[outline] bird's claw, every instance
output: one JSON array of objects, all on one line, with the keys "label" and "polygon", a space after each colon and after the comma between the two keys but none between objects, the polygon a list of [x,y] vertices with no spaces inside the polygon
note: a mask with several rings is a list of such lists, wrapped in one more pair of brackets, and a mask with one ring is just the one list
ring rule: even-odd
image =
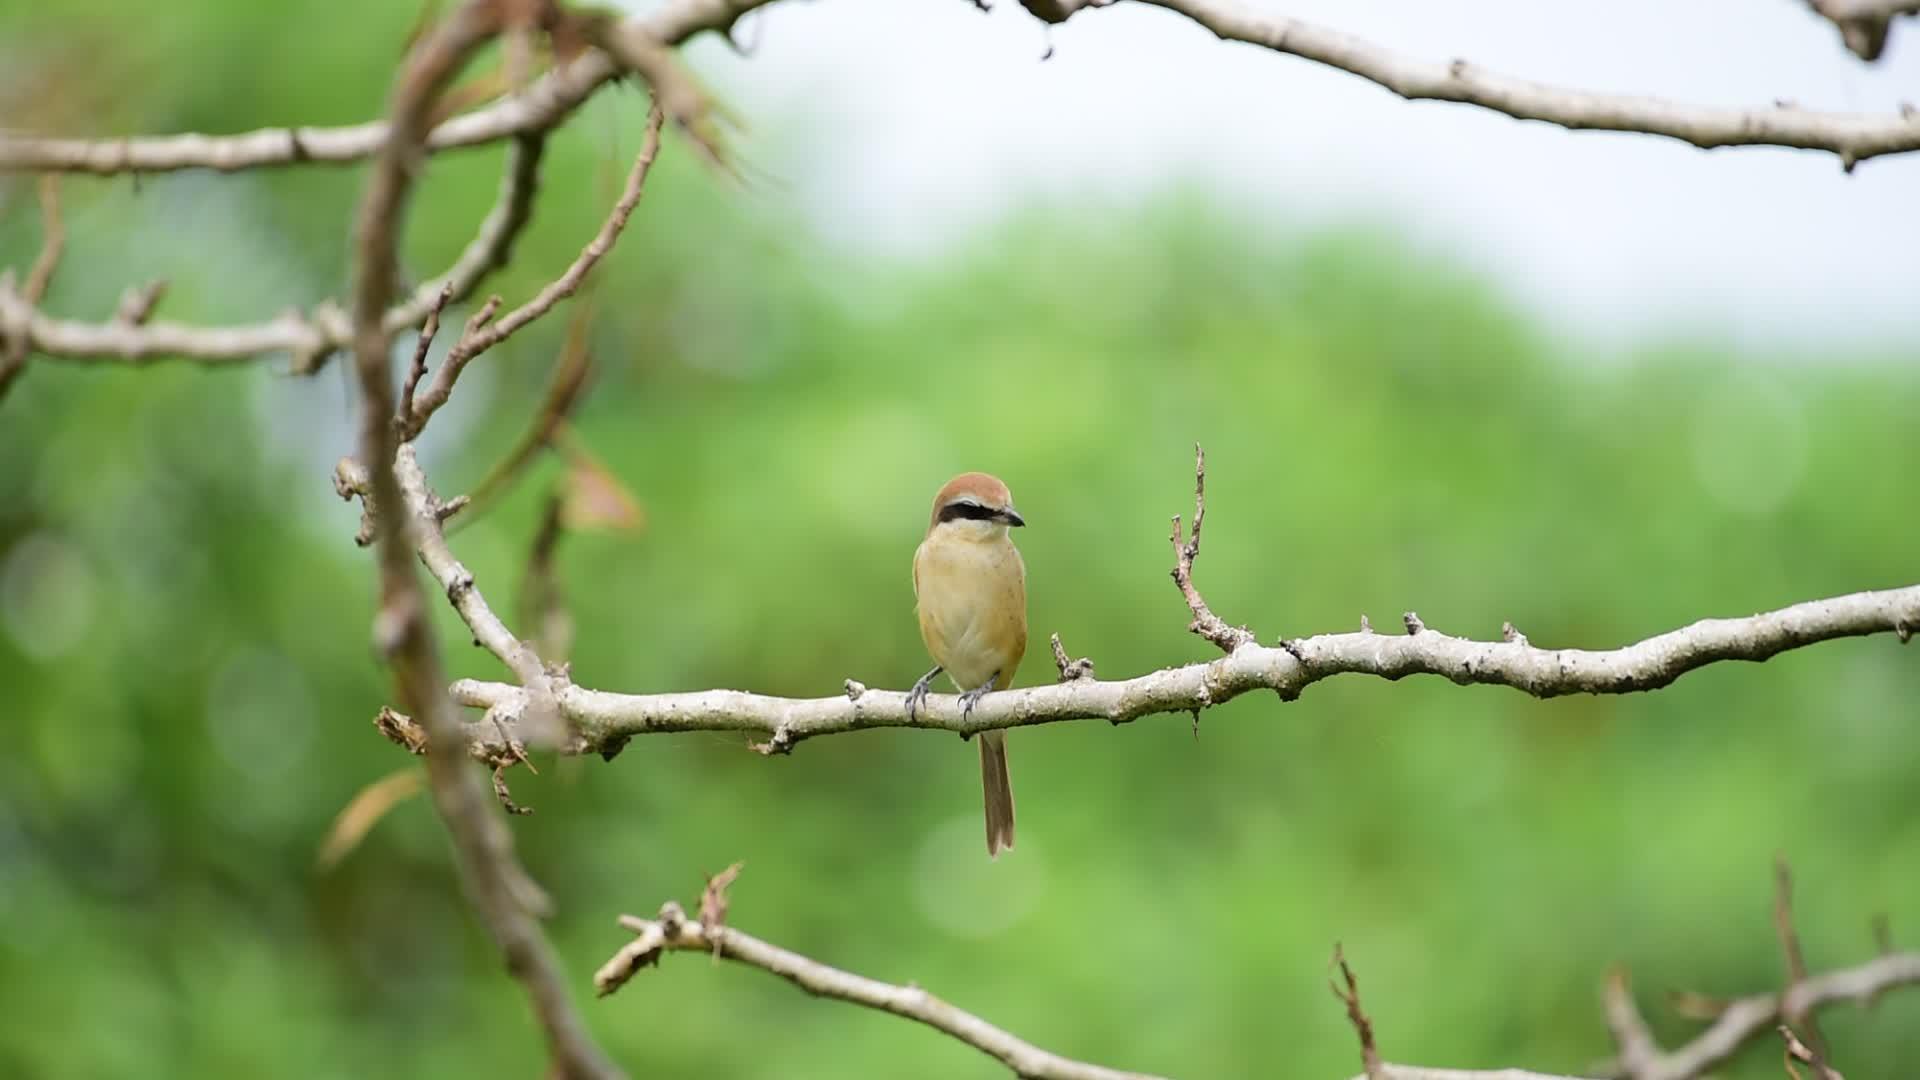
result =
[{"label": "bird's claw", "polygon": [[940,669],[935,670],[920,678],[908,692],[906,700],[906,711],[909,722],[916,722],[917,714],[929,693],[931,681]]},{"label": "bird's claw", "polygon": [[998,678],[997,671],[985,684],[961,694],[959,698],[963,713],[963,721],[969,717],[972,710],[985,695],[992,691]]}]

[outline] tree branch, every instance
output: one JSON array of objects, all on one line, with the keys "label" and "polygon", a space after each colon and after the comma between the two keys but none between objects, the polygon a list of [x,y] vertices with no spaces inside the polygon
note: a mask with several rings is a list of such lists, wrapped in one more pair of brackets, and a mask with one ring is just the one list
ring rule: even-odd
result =
[{"label": "tree branch", "polygon": [[[226,136],[187,134],[93,140],[44,138],[0,132],[0,171],[58,171],[113,175],[131,172],[150,173],[202,168],[228,172],[311,163],[346,164],[378,155],[390,136],[389,124],[376,121],[336,128],[303,127],[266,129]],[[475,111],[452,117],[434,127],[423,144],[429,152],[480,145],[556,128],[604,84],[622,72],[612,58],[598,50],[592,50],[534,81],[528,88]],[[627,28],[667,45],[678,45],[706,30],[725,33],[741,16],[773,0],[676,0],[648,16],[625,20]]]},{"label": "tree branch", "polygon": [[628,175],[623,192],[598,232],[562,274],[526,303],[484,326],[479,320],[471,321],[444,358],[431,385],[412,399],[412,408],[401,420],[402,439],[411,440],[422,431],[434,413],[449,400],[454,385],[468,363],[530,323],[547,314],[560,301],[575,294],[599,261],[610,251],[627,224],[643,192],[645,181],[658,154],[663,116],[658,106],[650,110],[645,139]]},{"label": "tree branch", "polygon": [[[1920,983],[1920,952],[1894,953],[1882,946],[1882,955],[1855,967],[1810,976],[1792,923],[1791,878],[1785,859],[1776,859],[1774,921],[1788,970],[1786,990],[1720,1001],[1693,994],[1673,995],[1677,1007],[1687,1014],[1712,1016],[1712,1023],[1688,1043],[1672,1051],[1661,1051],[1634,1003],[1623,971],[1609,976],[1605,1001],[1608,1023],[1620,1052],[1613,1075],[1623,1080],[1693,1080],[1725,1062],[1746,1044],[1779,1028],[1811,1031],[1821,1010],[1841,1002],[1869,1006],[1888,990]],[[1818,1038],[1808,1038],[1805,1043],[1812,1058],[1802,1060],[1824,1069]]]},{"label": "tree branch", "polygon": [[[1817,642],[1891,632],[1905,640],[1920,623],[1920,585],[1810,601],[1748,618],[1708,619],[1611,651],[1539,648],[1526,641],[1472,641],[1426,629],[1404,636],[1367,632],[1328,634],[1288,642],[1280,647],[1245,645],[1224,657],[1117,681],[1088,679],[989,693],[965,716],[953,695],[930,695],[911,718],[902,692],[870,689],[854,697],[782,698],[725,689],[635,696],[560,685],[556,698],[573,732],[568,752],[595,752],[636,735],[697,731],[738,731],[766,737],[769,752],[785,752],[806,738],[874,728],[907,727],[963,733],[1087,719],[1124,723],[1148,715],[1201,710],[1255,690],[1271,690],[1290,700],[1311,684],[1340,674],[1366,674],[1393,680],[1416,674],[1438,675],[1465,684],[1503,685],[1543,698],[1575,693],[1612,694],[1655,690],[1698,668],[1725,660],[1758,661]],[[514,713],[525,706],[521,690],[506,684],[460,679],[451,690],[460,705]]]},{"label": "tree branch", "polygon": [[[42,222],[42,246],[29,270],[22,289],[22,298],[27,305],[37,304],[44,296],[64,250],[65,230],[60,211],[58,175],[44,173],[39,180],[38,191]],[[0,325],[0,398],[4,398],[8,389],[24,368],[32,345],[31,335],[6,325]],[[0,281],[0,292],[11,292],[11,282]]]},{"label": "tree branch", "polygon": [[[508,969],[525,984],[548,1042],[557,1073],[566,1077],[615,1077],[621,1075],[594,1044],[565,990],[563,974],[534,916],[543,900],[513,856],[511,838],[465,760],[461,726],[441,688],[445,683],[412,562],[405,515],[387,510],[371,517],[380,570],[380,604],[375,623],[375,641],[392,663],[399,700],[423,719],[428,737],[427,769],[434,802],[452,837],[463,882],[480,916],[504,954]],[[487,0],[467,0],[413,51],[397,81],[390,106],[390,137],[375,162],[360,204],[355,237],[354,356],[362,394],[360,457],[369,472],[366,490],[377,508],[401,507],[404,487],[396,470],[393,390],[386,316],[396,285],[396,233],[421,160],[428,119],[438,97],[473,53],[500,29],[495,5]]]},{"label": "tree branch", "polygon": [[1255,643],[1255,635],[1244,627],[1231,627],[1213,613],[1192,583],[1192,568],[1199,551],[1205,510],[1204,499],[1205,466],[1203,448],[1196,442],[1195,508],[1189,541],[1182,542],[1180,516],[1174,514],[1170,539],[1176,556],[1176,563],[1170,574],[1194,617],[1188,630],[1204,638],[1231,655],[1238,647]]},{"label": "tree branch", "polygon": [[1157,1080],[1150,1076],[1068,1059],[1038,1047],[915,986],[886,983],[826,965],[722,925],[705,925],[688,917],[677,903],[669,901],[652,921],[624,914],[618,922],[637,936],[604,964],[593,978],[602,997],[619,989],[641,968],[658,962],[664,952],[683,951],[703,953],[757,967],[786,979],[812,995],[857,1004],[920,1022],[996,1058],[1020,1077],[1029,1080]]},{"label": "tree branch", "polygon": [[[0,334],[54,359],[81,362],[127,361],[135,364],[176,358],[207,364],[250,362],[268,355],[288,353],[295,373],[308,374],[321,369],[329,355],[351,343],[352,327],[344,312],[332,300],[322,301],[309,316],[293,310],[264,323],[229,326],[198,326],[145,319],[158,295],[130,294],[123,307],[145,302],[136,319],[119,310],[107,322],[95,324],[49,317],[34,309],[40,298],[32,293],[18,294],[0,281]],[[507,263],[516,237],[530,220],[544,141],[540,136],[523,136],[509,147],[498,197],[466,248],[444,274],[420,285],[406,301],[393,305],[383,318],[386,331],[392,334],[417,325],[438,304],[463,302],[489,273]]]},{"label": "tree branch", "polygon": [[1571,129],[1631,132],[1668,137],[1703,148],[1764,145],[1826,151],[1837,155],[1846,169],[1872,157],[1920,150],[1920,111],[1907,110],[1891,115],[1823,112],[1786,105],[1758,108],[1732,108],[1689,104],[1651,97],[1591,92],[1529,81],[1488,72],[1460,58],[1444,64],[1407,57],[1358,37],[1298,19],[1257,13],[1232,0],[1143,0],[1184,15],[1223,39],[1247,43],[1300,57],[1359,76],[1410,100],[1435,100],[1470,104],[1519,119],[1540,121]]}]

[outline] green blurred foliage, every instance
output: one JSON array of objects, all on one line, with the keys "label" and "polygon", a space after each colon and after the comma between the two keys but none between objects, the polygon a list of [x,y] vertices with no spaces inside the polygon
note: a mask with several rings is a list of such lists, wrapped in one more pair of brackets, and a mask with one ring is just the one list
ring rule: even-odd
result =
[{"label": "green blurred foliage", "polygon": [[[1605,358],[1542,329],[1485,282],[1377,227],[1265,232],[1178,190],[1115,215],[1038,205],[929,265],[878,264],[828,252],[796,227],[776,188],[733,194],[675,141],[596,297],[597,382],[578,432],[646,506],[642,535],[570,535],[560,549],[582,685],[632,691],[734,687],[791,695],[835,694],[844,678],[902,688],[924,668],[907,569],[934,488],[964,468],[1005,476],[1023,507],[1035,642],[1055,631],[1110,678],[1207,657],[1169,581],[1168,516],[1191,511],[1192,442],[1207,445],[1211,518],[1197,577],[1218,612],[1272,640],[1421,614],[1432,627],[1489,637],[1509,618],[1541,645],[1613,646],[1693,620],[1914,580],[1916,371],[1883,358],[1736,354],[1711,342],[1663,343]],[[616,761],[545,761],[513,789],[537,814],[511,822],[526,861],[559,902],[552,929],[597,1034],[636,1075],[996,1077],[996,1063],[911,1023],[810,999],[766,975],[680,956],[603,1002],[588,999],[586,975],[623,940],[613,916],[695,894],[701,875],[743,858],[735,924],[833,964],[926,987],[1060,1053],[1187,1077],[1348,1076],[1358,1055],[1325,979],[1331,943],[1346,943],[1390,1058],[1440,1064],[1581,1070],[1609,1052],[1597,995],[1608,965],[1626,964],[1664,1039],[1686,1035],[1660,991],[1752,992],[1782,979],[1769,921],[1769,859],[1784,851],[1799,869],[1800,926],[1816,966],[1864,959],[1869,915],[1885,911],[1902,941],[1920,924],[1920,662],[1886,637],[1816,646],[1758,666],[1719,664],[1654,695],[1536,701],[1505,689],[1339,678],[1288,704],[1256,694],[1189,718],[1023,730],[1012,737],[1021,845],[994,864],[983,856],[973,750],[946,736],[886,731],[820,740],[767,760],[725,734],[641,739]],[[346,374],[36,363],[0,409],[0,675],[8,721],[0,800],[0,1075],[33,1077],[537,1075],[542,1053],[522,998],[466,912],[426,800],[404,802],[337,868],[313,868],[331,818],[360,787],[410,763],[367,723],[389,691],[368,644],[372,570],[327,474],[352,437]],[[403,5],[175,3],[128,35],[123,3],[23,4],[0,5],[0,40],[22,82],[76,54],[108,84],[83,117],[93,133],[357,121],[376,112],[412,13]],[[48,301],[57,313],[100,318],[126,283],[169,277],[168,318],[244,320],[341,292],[358,168],[66,181],[70,251]],[[643,98],[604,93],[554,141],[535,222],[493,290],[524,298],[590,236],[640,132]],[[431,473],[448,494],[475,482],[526,421],[565,331],[556,317],[478,363],[423,443]],[[419,278],[451,260],[493,195],[498,149],[436,157],[411,219],[404,263]],[[561,472],[550,460],[455,544],[498,609],[510,614],[540,507]],[[1887,1075],[1920,1055],[1920,994],[1823,1021],[1849,1075]],[[0,262],[24,265],[39,241],[30,184],[0,186]],[[444,611],[442,643],[456,674],[502,675]],[[1726,1075],[1779,1076],[1777,1051],[1762,1045]],[[1052,677],[1044,646],[1026,659],[1023,683]]]}]

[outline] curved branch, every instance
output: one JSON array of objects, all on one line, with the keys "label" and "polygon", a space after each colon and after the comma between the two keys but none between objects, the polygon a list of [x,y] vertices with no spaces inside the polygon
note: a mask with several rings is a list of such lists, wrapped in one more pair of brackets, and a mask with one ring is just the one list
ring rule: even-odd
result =
[{"label": "curved branch", "polygon": [[1301,20],[1257,13],[1232,0],[1143,0],[1184,15],[1221,38],[1269,48],[1354,74],[1410,100],[1436,100],[1470,104],[1519,119],[1540,121],[1571,129],[1631,132],[1668,137],[1703,148],[1764,145],[1825,151],[1837,154],[1845,168],[1872,157],[1920,150],[1920,111],[1905,109],[1894,115],[1824,112],[1787,105],[1759,108],[1732,108],[1689,104],[1653,97],[1592,92],[1534,82],[1489,72],[1458,58],[1446,64],[1408,57],[1350,34]]},{"label": "curved branch", "polygon": [[602,258],[610,251],[625,228],[644,191],[645,181],[659,152],[663,111],[657,106],[651,110],[642,147],[637,154],[616,204],[592,239],[558,277],[543,287],[531,300],[489,323],[471,322],[445,356],[431,385],[414,397],[406,414],[400,417],[402,439],[411,440],[422,431],[434,413],[445,404],[466,365],[525,326],[545,315],[560,301],[574,295]]},{"label": "curved branch", "polygon": [[[400,701],[422,717],[428,737],[427,773],[436,807],[452,839],[463,884],[480,918],[503,953],[507,967],[525,986],[550,1048],[556,1075],[568,1078],[612,1078],[621,1075],[595,1044],[567,993],[558,962],[535,917],[543,899],[514,856],[511,838],[466,762],[459,721],[442,689],[444,681],[421,590],[412,567],[414,543],[403,514],[388,510],[372,516],[380,574],[380,605],[375,621],[375,641],[390,661]],[[360,456],[368,471],[367,491],[377,508],[401,507],[404,487],[395,462],[394,393],[386,315],[396,288],[396,234],[415,179],[430,113],[438,97],[475,51],[499,31],[497,6],[489,0],[467,0],[412,51],[397,80],[390,105],[391,137],[372,167],[356,216],[352,340],[362,399]]]},{"label": "curved branch", "polygon": [[1606,1017],[1620,1051],[1616,1075],[1625,1080],[1693,1080],[1729,1060],[1742,1046],[1779,1028],[1793,1028],[1804,1034],[1816,1059],[1824,1044],[1817,1031],[1817,1013],[1841,1002],[1868,1005],[1890,989],[1920,984],[1920,953],[1885,953],[1874,960],[1849,968],[1810,976],[1792,921],[1791,876],[1784,860],[1776,860],[1774,919],[1787,966],[1787,986],[1782,992],[1757,994],[1726,1001],[1711,1001],[1695,995],[1678,995],[1679,1002],[1706,1004],[1714,1020],[1705,1030],[1675,1050],[1662,1052],[1635,1005],[1623,973],[1616,971],[1607,983],[1605,999]]},{"label": "curved branch", "polygon": [[513,244],[531,218],[545,140],[542,134],[530,134],[517,137],[509,146],[498,197],[468,245],[444,275],[418,285],[409,299],[389,309],[384,323],[391,334],[417,325],[434,309],[464,302],[487,275],[505,266],[511,258]]},{"label": "curved branch", "polygon": [[[1886,632],[1906,640],[1920,624],[1920,585],[1811,601],[1745,618],[1704,620],[1621,648],[1605,651],[1538,648],[1516,632],[1506,641],[1473,641],[1433,631],[1411,618],[1418,631],[1404,636],[1365,632],[1318,635],[1274,647],[1248,644],[1223,657],[1114,682],[1088,678],[988,694],[966,715],[953,695],[930,695],[911,718],[902,692],[859,688],[841,696],[798,700],[728,690],[642,695],[617,694],[563,684],[557,692],[562,713],[575,729],[572,753],[598,752],[636,735],[696,731],[737,731],[766,736],[769,752],[785,752],[806,738],[872,728],[909,727],[972,734],[980,731],[1086,719],[1125,723],[1146,715],[1195,711],[1253,691],[1270,690],[1289,700],[1314,683],[1340,674],[1368,674],[1392,680],[1415,674],[1439,675],[1457,683],[1507,686],[1541,698],[1570,694],[1614,694],[1659,689],[1697,668],[1723,661],[1758,661],[1817,642]],[[520,687],[462,679],[451,686],[454,699],[462,705],[514,714],[525,706]],[[483,729],[470,730],[475,739],[491,738]]]},{"label": "curved branch", "polygon": [[1020,1078],[1031,1080],[1157,1080],[1146,1074],[1127,1072],[1069,1059],[1038,1047],[915,986],[893,985],[826,965],[717,923],[710,926],[688,918],[677,903],[669,901],[653,921],[622,915],[619,924],[638,935],[595,973],[595,986],[602,997],[617,990],[640,968],[657,962],[665,951],[690,951],[716,956],[757,967],[790,981],[811,995],[857,1004],[920,1022],[1000,1060]]},{"label": "curved branch", "polygon": [[[62,171],[108,175],[204,168],[227,172],[310,163],[350,163],[374,156],[387,144],[389,124],[376,121],[336,128],[275,128],[224,136],[190,134],[93,140],[31,137],[0,132],[0,171]],[[589,50],[573,61],[533,82],[525,91],[478,110],[447,119],[432,130],[423,143],[429,152],[479,145],[554,128],[619,71],[614,61],[600,50]],[[725,32],[744,14],[773,0],[678,0],[646,17],[628,20],[629,26],[666,45],[678,45],[706,30]]]}]

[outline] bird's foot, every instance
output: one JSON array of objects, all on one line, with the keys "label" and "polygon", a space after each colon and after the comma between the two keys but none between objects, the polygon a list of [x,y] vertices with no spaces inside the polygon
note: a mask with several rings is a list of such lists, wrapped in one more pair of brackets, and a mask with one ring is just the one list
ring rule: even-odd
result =
[{"label": "bird's foot", "polygon": [[1000,673],[995,672],[984,684],[960,695],[960,701],[963,712],[963,720],[970,716],[971,711],[986,694],[992,691]]},{"label": "bird's foot", "polygon": [[918,710],[923,706],[930,689],[931,681],[942,672],[942,667],[935,667],[920,678],[908,692],[906,700],[906,711],[909,722],[916,722]]}]

